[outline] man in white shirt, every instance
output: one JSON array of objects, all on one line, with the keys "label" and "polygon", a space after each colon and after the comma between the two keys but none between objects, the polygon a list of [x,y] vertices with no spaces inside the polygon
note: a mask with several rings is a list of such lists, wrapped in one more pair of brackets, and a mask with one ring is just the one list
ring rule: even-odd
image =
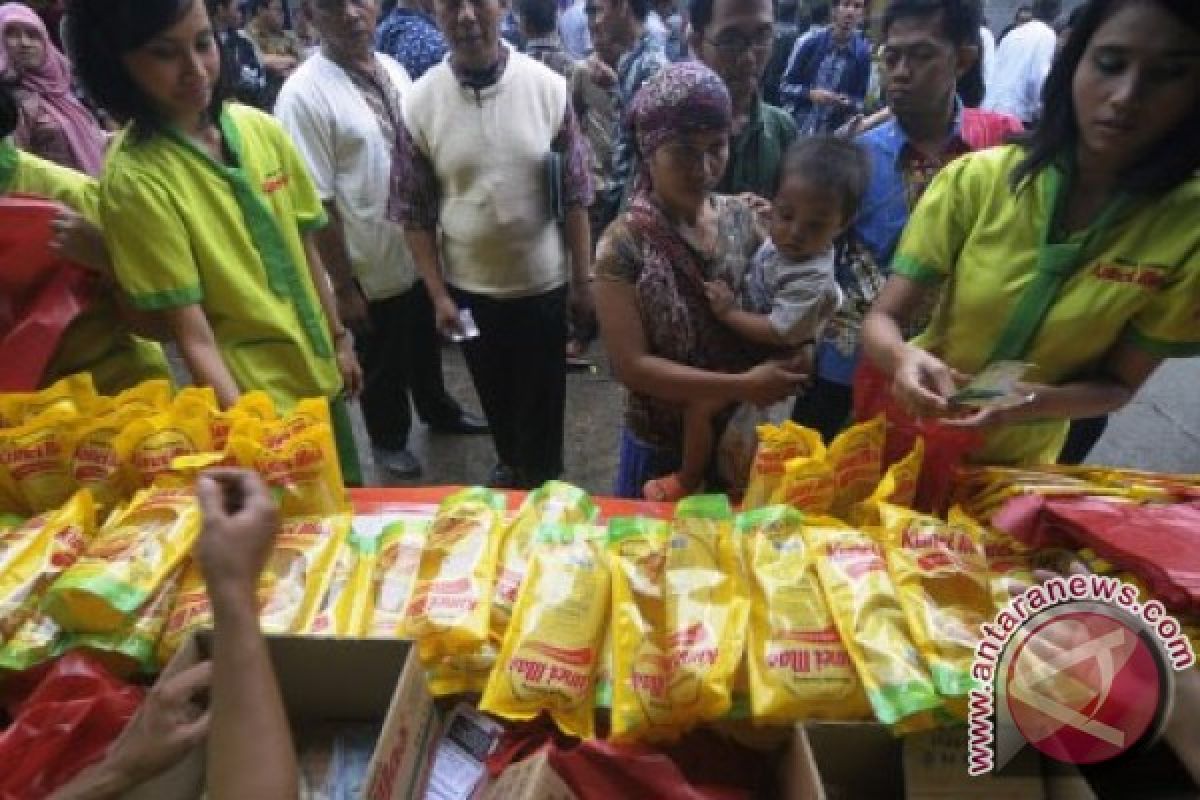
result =
[{"label": "man in white shirt", "polygon": [[307,7],[322,42],[320,52],[305,62],[285,83],[274,111],[306,161],[331,222],[317,234],[318,245],[334,284],[342,318],[354,331],[366,379],[362,397],[364,419],[380,464],[397,478],[416,478],[421,467],[406,447],[411,426],[410,394],[421,418],[436,431],[482,434],[488,430],[482,418],[464,412],[445,390],[432,307],[417,274],[401,229],[385,222],[396,130],[402,125],[403,94],[411,83],[402,65],[373,49],[377,8],[374,0],[308,0]]},{"label": "man in white shirt", "polygon": [[1006,35],[997,47],[995,65],[983,107],[987,110],[1010,114],[1020,119],[1029,128],[1040,114],[1041,90],[1052,64],[1056,49],[1056,35],[1050,24],[1060,13],[1062,0],[1036,0],[1033,6],[1034,19]]}]

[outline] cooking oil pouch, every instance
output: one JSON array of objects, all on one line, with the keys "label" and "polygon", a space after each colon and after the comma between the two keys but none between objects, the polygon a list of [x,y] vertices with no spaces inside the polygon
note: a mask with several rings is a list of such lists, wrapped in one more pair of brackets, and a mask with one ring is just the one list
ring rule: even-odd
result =
[{"label": "cooking oil pouch", "polygon": [[[340,514],[349,508],[331,427],[321,424],[308,426],[291,431],[286,437],[279,438],[270,431],[277,426],[260,422],[255,426],[236,427],[230,437],[229,449],[238,462],[253,465],[276,495],[283,518]],[[241,434],[251,430],[256,434],[252,439]]]},{"label": "cooking oil pouch", "polygon": [[260,603],[259,618],[263,632],[269,634],[301,633],[310,629],[317,607],[331,580],[333,563],[339,549],[349,534],[352,520],[348,514],[325,517],[299,517],[285,519],[276,538],[271,555],[260,579],[258,594]]},{"label": "cooking oil pouch", "polygon": [[837,629],[818,578],[816,553],[803,537],[804,515],[785,506],[771,506],[738,515],[736,533],[742,538],[752,576],[751,613],[746,663],[750,688],[751,716],[758,725],[788,725],[800,720],[826,719],[846,721],[870,718],[871,710],[855,667]]},{"label": "cooking oil pouch", "polygon": [[8,639],[21,627],[32,612],[31,601],[36,601],[53,581],[80,557],[96,532],[95,509],[90,493],[83,489],[74,495],[60,508],[38,516],[0,536],[0,641]]},{"label": "cooking oil pouch", "polygon": [[113,412],[126,413],[142,416],[150,416],[168,409],[172,401],[172,386],[167,379],[151,379],[125,390],[113,397],[111,407]]},{"label": "cooking oil pouch", "polygon": [[514,520],[507,527],[502,537],[491,609],[490,636],[498,644],[502,641],[510,619],[520,586],[526,573],[536,532],[542,525],[588,523],[595,517],[596,509],[588,494],[581,489],[561,481],[550,481],[528,495]]},{"label": "cooking oil pouch", "polygon": [[594,681],[610,607],[608,570],[602,546],[584,536],[576,538],[570,526],[543,526],[538,532],[538,541],[496,663],[479,704],[482,710],[510,720],[530,720],[545,710],[563,733],[583,739],[594,739]]},{"label": "cooking oil pouch", "polygon": [[212,609],[203,575],[197,562],[189,559],[185,564],[157,648],[157,659],[160,664],[167,664],[193,631],[213,628]]},{"label": "cooking oil pouch", "polygon": [[743,656],[749,608],[748,597],[739,589],[738,578],[741,566],[732,538],[733,514],[725,495],[702,495],[686,498],[677,505],[666,552],[664,591],[667,654],[671,667],[668,689],[675,728],[683,730],[723,717],[730,711],[733,677]]},{"label": "cooking oil pouch", "polygon": [[113,634],[75,634],[66,636],[65,647],[69,649],[82,648],[96,654],[112,673],[123,678],[128,678],[137,674],[156,674],[160,666],[156,653],[183,571],[182,566],[168,577],[126,628]]},{"label": "cooking oil pouch", "polygon": [[66,637],[58,623],[50,616],[40,609],[40,598],[34,597],[28,599],[19,615],[24,621],[0,648],[0,672],[22,672],[57,657],[65,650]]},{"label": "cooking oil pouch", "polygon": [[440,659],[427,667],[426,680],[431,695],[436,698],[466,694],[480,694],[484,691],[496,664],[499,650],[495,644],[486,640],[469,653],[450,655]]},{"label": "cooking oil pouch", "polygon": [[871,495],[881,481],[885,432],[885,419],[882,415],[865,422],[854,425],[838,435],[829,446],[827,459],[834,478],[834,496],[831,508],[834,516],[843,519],[849,518],[854,507]]},{"label": "cooking oil pouch", "polygon": [[227,444],[231,431],[236,424],[237,420],[245,418],[261,421],[269,421],[277,419],[277,413],[273,402],[268,394],[261,390],[254,390],[241,395],[234,405],[226,411],[213,413],[210,425],[214,450],[223,450]]},{"label": "cooking oil pouch", "polygon": [[801,426],[788,419],[780,425],[763,425],[758,428],[758,446],[751,468],[748,484],[743,500],[743,509],[753,509],[767,504],[775,494],[783,480],[787,463],[798,458],[814,458],[821,460],[825,455],[825,447],[818,432]]},{"label": "cooking oil pouch", "polygon": [[110,634],[122,630],[187,556],[200,532],[202,517],[193,492],[187,489],[153,488],[138,492],[127,506],[111,515],[81,557],[52,584],[46,594],[45,608],[68,632]]},{"label": "cooking oil pouch", "polygon": [[367,601],[367,590],[360,587],[361,574],[365,571],[368,579],[373,555],[370,550],[374,543],[356,536],[353,530],[339,548],[332,562],[331,573],[324,591],[319,599],[310,626],[303,632],[309,635],[341,638],[361,636],[365,625],[365,608]]},{"label": "cooking oil pouch", "polygon": [[417,579],[430,522],[425,520],[402,519],[391,523],[385,527],[376,541],[374,556],[366,585],[367,613],[366,636],[370,638],[396,638],[400,636],[406,610],[410,602]]},{"label": "cooking oil pouch", "polygon": [[642,518],[613,518],[608,527],[608,551],[612,598],[612,737],[619,741],[645,740],[659,741],[677,738],[681,732],[676,725],[669,685],[672,673],[668,650],[665,593],[666,550],[670,531],[666,522]]},{"label": "cooking oil pouch", "polygon": [[15,428],[0,430],[0,462],[21,500],[22,507],[37,514],[59,507],[72,495],[77,488],[71,476],[70,462],[79,418],[72,413],[61,410],[49,410]]},{"label": "cooking oil pouch", "polygon": [[934,686],[952,713],[965,718],[967,696],[974,683],[971,672],[982,625],[992,617],[993,609],[986,557],[980,533],[971,525],[958,525],[910,510],[884,504],[880,508],[887,551],[887,561],[898,599],[914,641],[930,671]]},{"label": "cooking oil pouch", "polygon": [[878,507],[882,502],[901,507],[911,507],[914,501],[924,459],[924,441],[919,437],[915,440],[912,450],[903,458],[890,466],[871,495],[851,509],[848,521],[861,527],[878,527],[880,523]]},{"label": "cooking oil pouch", "polygon": [[464,489],[446,498],[440,506],[427,534],[412,598],[406,613],[404,636],[418,641],[421,660],[427,668],[450,656],[468,656],[476,653],[488,638],[491,600],[493,591],[500,534],[503,529],[506,504],[503,495],[486,489]]},{"label": "cooking oil pouch", "polygon": [[99,510],[111,510],[132,494],[132,487],[128,484],[126,471],[122,469],[120,454],[115,441],[127,424],[140,414],[134,410],[117,410],[99,418],[80,422],[75,431],[71,456],[69,462],[70,478],[76,486],[90,490]]},{"label": "cooking oil pouch", "polygon": [[819,455],[794,458],[786,463],[782,480],[770,500],[771,505],[788,505],[805,513],[828,514],[833,502],[835,493],[835,481],[833,472],[824,452]]},{"label": "cooking oil pouch", "polygon": [[132,489],[143,489],[155,485],[185,488],[187,481],[173,473],[173,463],[177,458],[212,452],[210,420],[178,410],[178,404],[173,410],[145,418],[136,418],[130,421],[114,440],[120,462],[125,470],[128,484]]},{"label": "cooking oil pouch", "polygon": [[948,519],[954,526],[973,526],[979,533],[983,545],[988,567],[990,593],[994,612],[1004,608],[1015,596],[1035,583],[1033,555],[1026,546],[1011,536],[979,523],[959,507],[955,506],[949,512]]},{"label": "cooking oil pouch", "polygon": [[817,560],[818,575],[841,639],[856,667],[868,699],[879,722],[892,727],[909,719],[941,708],[942,702],[913,642],[897,599],[880,543],[865,533],[842,525],[836,521],[806,518],[805,537]]},{"label": "cooking oil pouch", "polygon": [[29,512],[14,483],[4,463],[0,460],[0,516],[26,517]]},{"label": "cooking oil pouch", "polygon": [[90,373],[79,373],[64,378],[47,388],[32,393],[13,393],[0,395],[0,416],[3,420],[3,427],[19,427],[48,412],[62,412],[69,416],[78,416],[87,414],[98,396]]}]

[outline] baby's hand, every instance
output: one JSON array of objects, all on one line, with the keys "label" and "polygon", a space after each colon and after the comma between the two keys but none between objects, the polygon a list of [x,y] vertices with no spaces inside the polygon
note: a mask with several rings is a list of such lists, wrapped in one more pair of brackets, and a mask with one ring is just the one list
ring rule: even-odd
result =
[{"label": "baby's hand", "polygon": [[734,297],[731,289],[723,280],[705,282],[705,293],[714,314],[719,318],[726,316],[734,308]]}]

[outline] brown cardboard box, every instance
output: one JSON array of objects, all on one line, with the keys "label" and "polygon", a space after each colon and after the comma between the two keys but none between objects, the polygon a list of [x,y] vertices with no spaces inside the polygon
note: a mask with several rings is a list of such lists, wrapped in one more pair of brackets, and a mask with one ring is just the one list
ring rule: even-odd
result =
[{"label": "brown cardboard box", "polygon": [[543,752],[523,761],[509,766],[496,781],[483,790],[480,800],[578,800],[576,796],[550,765],[548,756]]},{"label": "brown cardboard box", "polygon": [[[368,769],[366,797],[372,800],[413,800],[420,797],[431,743],[436,740],[437,717],[410,642],[398,640],[336,639],[288,636],[267,636],[267,643],[293,733],[317,724],[353,722],[381,723],[384,728]],[[199,748],[173,769],[126,795],[126,800],[196,800],[204,794],[204,748]],[[175,656],[185,664],[196,663],[210,652],[211,634],[201,631]]]}]

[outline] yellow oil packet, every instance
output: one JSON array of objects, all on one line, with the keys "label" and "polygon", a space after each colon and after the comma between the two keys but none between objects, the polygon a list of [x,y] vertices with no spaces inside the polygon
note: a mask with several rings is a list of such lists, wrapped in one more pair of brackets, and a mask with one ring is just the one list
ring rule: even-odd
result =
[{"label": "yellow oil packet", "polygon": [[980,534],[972,525],[956,524],[910,510],[883,503],[880,510],[887,549],[887,561],[898,599],[914,641],[930,672],[935,688],[954,714],[965,717],[967,696],[974,683],[971,673],[976,648],[981,638],[981,626],[994,616],[986,556]]},{"label": "yellow oil packet", "polygon": [[404,623],[404,636],[418,641],[421,660],[427,667],[452,656],[467,656],[477,653],[488,638],[490,611],[500,535],[504,524],[505,502],[503,495],[486,489],[464,489],[443,500],[428,531],[415,585]]},{"label": "yellow oil packet", "polygon": [[5,465],[0,460],[0,515],[12,517],[24,517],[28,515],[29,511],[19,493]]},{"label": "yellow oil packet", "polygon": [[40,608],[40,598],[34,597],[27,600],[19,617],[24,621],[10,637],[0,647],[0,672],[22,672],[57,657],[65,650],[67,639],[59,624]]},{"label": "yellow oil packet", "polygon": [[499,651],[498,646],[488,640],[469,653],[446,656],[427,666],[426,671],[427,686],[432,696],[436,698],[454,695],[471,694],[479,694],[483,692],[495,666]]},{"label": "yellow oil packet", "polygon": [[271,555],[260,579],[258,595],[260,604],[259,614],[260,626],[265,634],[300,633],[310,629],[319,602],[325,593],[332,576],[333,562],[339,549],[349,534],[352,520],[348,514],[325,517],[300,517],[285,519],[276,538]]},{"label": "yellow oil packet", "polygon": [[955,526],[969,526],[978,531],[983,545],[988,568],[990,594],[994,612],[1004,608],[1016,595],[1035,584],[1033,554],[1026,546],[1011,536],[979,523],[958,506],[953,506],[948,515],[948,520]]},{"label": "yellow oil packet", "polygon": [[178,586],[169,610],[156,651],[157,661],[162,664],[168,663],[182,645],[194,631],[213,628],[212,609],[203,575],[197,562],[189,559],[183,567]]},{"label": "yellow oil packet", "polygon": [[[277,435],[280,426],[261,423],[257,426],[237,427],[230,437],[229,447],[239,463],[248,464],[258,471],[277,496],[281,515],[287,517],[328,515],[342,513],[349,508],[331,427],[324,425],[311,425],[292,431],[286,436]],[[255,431],[258,435],[253,439],[242,436],[245,431]]]},{"label": "yellow oil packet", "polygon": [[835,479],[830,465],[823,453],[819,456],[807,456],[793,459],[786,464],[783,479],[769,501],[773,505],[788,505],[796,509],[807,513],[824,514],[828,513],[833,503],[835,492]]},{"label": "yellow oil packet", "polygon": [[173,463],[177,458],[212,452],[211,428],[208,419],[181,412],[177,409],[149,417],[132,419],[115,438],[114,442],[129,486],[134,489],[144,489],[156,484],[163,485],[163,479],[181,489],[186,482],[173,474]]},{"label": "yellow oil packet", "polygon": [[374,542],[358,537],[353,530],[338,550],[332,562],[331,574],[324,591],[317,603],[311,623],[304,633],[311,635],[342,638],[362,636],[366,621],[367,590],[362,585],[362,575],[365,569],[368,575],[373,556],[370,550]]},{"label": "yellow oil packet", "polygon": [[180,582],[182,568],[178,568],[168,576],[154,594],[136,614],[129,625],[114,634],[71,634],[66,637],[64,645],[67,649],[85,649],[97,656],[114,675],[125,678],[138,674],[156,674],[160,666],[156,653],[159,642],[164,631],[170,609]]},{"label": "yellow oil packet", "polygon": [[65,630],[75,633],[115,633],[127,626],[134,615],[183,561],[192,548],[202,524],[201,514],[193,492],[187,489],[153,488],[138,492],[127,506],[111,515],[82,556],[55,581],[47,591],[45,608]]},{"label": "yellow oil packet", "polygon": [[545,710],[563,733],[583,739],[594,738],[594,681],[610,607],[608,570],[602,546],[584,534],[577,538],[570,526],[546,525],[539,529],[538,540],[495,666],[484,690],[480,710],[511,720],[530,720]]},{"label": "yellow oil packet", "polygon": [[126,473],[122,468],[120,454],[116,445],[116,439],[128,423],[139,414],[133,410],[118,410],[93,420],[81,421],[76,429],[69,461],[69,475],[76,486],[90,490],[98,507],[103,510],[113,509],[132,493]]},{"label": "yellow oil packet", "polygon": [[582,489],[560,481],[550,481],[527,496],[514,520],[507,527],[502,535],[491,609],[490,635],[497,644],[502,641],[510,619],[520,586],[526,573],[536,532],[545,524],[580,524],[590,522],[596,516],[596,509],[589,495]]},{"label": "yellow oil packet", "polygon": [[806,538],[816,557],[819,578],[842,641],[856,667],[868,699],[879,722],[893,727],[941,708],[942,702],[913,641],[897,599],[880,543],[865,533],[845,526],[836,520],[807,517],[804,530]]},{"label": "yellow oil packet", "polygon": [[4,427],[15,427],[23,425],[48,412],[62,412],[69,416],[78,416],[88,413],[98,396],[90,373],[78,373],[61,379],[45,389],[28,393],[14,393],[0,396],[0,410],[5,422]]},{"label": "yellow oil packet", "polygon": [[12,636],[32,612],[30,601],[36,601],[50,584],[80,557],[96,532],[95,507],[89,492],[82,490],[73,495],[61,508],[38,516],[0,535],[0,642]]},{"label": "yellow oil packet", "polygon": [[855,667],[837,629],[818,578],[815,551],[803,537],[804,515],[785,506],[771,506],[738,515],[736,523],[737,534],[741,537],[752,578],[751,613],[746,660],[750,690],[751,718],[760,725],[787,725],[803,719],[858,720],[870,717],[871,709]]},{"label": "yellow oil packet", "polygon": [[787,463],[798,458],[815,458],[821,461],[827,452],[819,433],[788,420],[779,425],[763,425],[758,428],[758,445],[752,465],[742,507],[747,510],[766,505],[775,494],[783,480]]},{"label": "yellow oil packet", "polygon": [[911,507],[914,502],[924,460],[924,440],[918,437],[909,453],[904,457],[890,466],[871,495],[851,509],[848,521],[861,527],[878,527],[880,523],[878,504],[887,503],[901,507]]},{"label": "yellow oil packet", "polygon": [[168,409],[172,401],[172,387],[170,381],[163,379],[151,379],[118,393],[112,400],[112,412],[127,413],[143,416],[150,416]]},{"label": "yellow oil packet", "polygon": [[428,520],[402,519],[391,523],[385,527],[376,541],[375,552],[366,581],[366,607],[367,621],[364,634],[369,638],[396,638],[400,636],[406,612],[416,584],[425,542],[430,524]]},{"label": "yellow oil packet", "polygon": [[277,413],[273,402],[268,394],[260,389],[242,394],[234,405],[226,411],[217,411],[212,414],[210,426],[214,450],[224,450],[232,430],[240,419],[249,419],[265,422],[277,419]]},{"label": "yellow oil packet", "polygon": [[666,649],[671,669],[668,688],[674,726],[683,730],[723,717],[730,711],[733,676],[743,656],[749,608],[747,596],[739,590],[738,579],[741,562],[734,549],[732,537],[733,514],[725,495],[703,495],[686,498],[677,505],[665,555],[664,590]]},{"label": "yellow oil packet", "polygon": [[71,477],[70,462],[78,420],[75,414],[61,410],[47,411],[25,422],[21,426],[0,431],[0,462],[21,499],[23,508],[35,514],[59,507],[72,495],[77,487]]},{"label": "yellow oil packet", "polygon": [[885,430],[885,421],[882,415],[871,420],[854,425],[841,433],[830,444],[827,457],[834,479],[834,496],[831,508],[833,516],[844,519],[851,515],[853,508],[871,495],[881,481]]},{"label": "yellow oil packet", "polygon": [[666,614],[664,588],[667,541],[670,533],[666,522],[642,518],[613,518],[608,527],[608,553],[612,592],[611,637],[612,662],[611,713],[612,737],[619,741],[643,740],[658,741],[676,738],[681,733],[675,725],[669,685],[672,670],[666,644]]}]

